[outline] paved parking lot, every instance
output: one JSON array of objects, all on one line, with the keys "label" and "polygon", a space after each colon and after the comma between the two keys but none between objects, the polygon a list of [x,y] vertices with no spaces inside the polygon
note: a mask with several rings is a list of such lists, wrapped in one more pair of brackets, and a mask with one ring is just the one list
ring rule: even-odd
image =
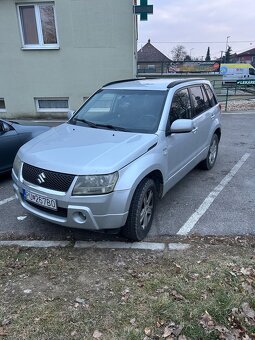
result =
[{"label": "paved parking lot", "polygon": [[[243,235],[248,234],[255,235],[255,182],[254,178],[255,160],[255,135],[254,131],[255,121],[255,114],[225,114],[223,118],[223,131],[217,163],[213,169],[208,172],[195,169],[171,190],[158,205],[152,228],[147,239],[153,240],[165,235],[184,235],[188,234],[211,235]],[[0,176],[0,239],[15,238],[28,238],[62,240],[68,238],[79,240],[117,239],[117,236],[72,229],[57,226],[28,214],[13,197],[12,183],[10,175]]]}]

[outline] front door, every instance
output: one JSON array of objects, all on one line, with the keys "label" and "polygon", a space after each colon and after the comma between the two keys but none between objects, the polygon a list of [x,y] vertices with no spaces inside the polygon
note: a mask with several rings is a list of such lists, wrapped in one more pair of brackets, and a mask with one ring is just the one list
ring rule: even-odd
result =
[{"label": "front door", "polygon": [[[195,137],[196,130],[188,133],[172,133],[167,137],[167,151],[168,173],[168,185],[166,186],[170,187],[174,184],[188,172],[190,171],[193,166],[191,165],[192,161],[196,154],[196,135]],[[190,98],[189,93],[187,88],[179,90],[174,94],[170,110],[168,122],[169,127],[176,119],[191,119],[191,111],[192,113]]]}]

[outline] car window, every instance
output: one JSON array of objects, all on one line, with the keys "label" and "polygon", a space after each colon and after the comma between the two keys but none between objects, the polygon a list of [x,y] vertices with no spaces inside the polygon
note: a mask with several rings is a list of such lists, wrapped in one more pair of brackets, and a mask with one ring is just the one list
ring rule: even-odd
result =
[{"label": "car window", "polygon": [[253,68],[249,68],[249,75],[255,75],[255,70]]},{"label": "car window", "polygon": [[205,84],[204,83],[205,90],[206,88],[207,95],[208,95],[211,106],[215,106],[217,103],[217,101],[213,92],[209,85]]},{"label": "car window", "polygon": [[183,89],[174,94],[172,101],[169,117],[170,126],[175,120],[180,119],[190,119],[191,115],[191,106],[189,94],[187,89]]},{"label": "car window", "polygon": [[195,117],[202,113],[203,112],[208,109],[208,102],[206,105],[206,102],[200,86],[195,86],[190,88],[191,97],[193,102],[194,110],[192,116]]},{"label": "car window", "polygon": [[202,85],[201,89],[202,89],[203,98],[205,106],[205,109],[209,109],[211,106],[211,102],[210,104],[209,98],[206,92],[204,87]]}]

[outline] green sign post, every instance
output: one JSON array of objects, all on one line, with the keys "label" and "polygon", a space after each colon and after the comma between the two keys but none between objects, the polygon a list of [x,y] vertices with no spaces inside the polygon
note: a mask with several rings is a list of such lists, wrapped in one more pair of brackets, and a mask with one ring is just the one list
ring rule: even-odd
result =
[{"label": "green sign post", "polygon": [[255,85],[255,79],[253,80],[239,80],[237,81],[237,85]]},{"label": "green sign post", "polygon": [[153,14],[153,5],[148,5],[148,0],[140,0],[140,5],[134,6],[134,10],[136,15],[140,14],[140,20],[143,21],[147,21],[148,19],[148,14]]}]

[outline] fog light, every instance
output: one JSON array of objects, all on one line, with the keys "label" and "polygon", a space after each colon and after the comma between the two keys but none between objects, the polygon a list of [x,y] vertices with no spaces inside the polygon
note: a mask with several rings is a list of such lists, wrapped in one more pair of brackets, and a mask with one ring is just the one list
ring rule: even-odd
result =
[{"label": "fog light", "polygon": [[73,220],[77,223],[81,224],[85,223],[87,218],[86,217],[85,213],[81,212],[77,212],[73,213]]}]

